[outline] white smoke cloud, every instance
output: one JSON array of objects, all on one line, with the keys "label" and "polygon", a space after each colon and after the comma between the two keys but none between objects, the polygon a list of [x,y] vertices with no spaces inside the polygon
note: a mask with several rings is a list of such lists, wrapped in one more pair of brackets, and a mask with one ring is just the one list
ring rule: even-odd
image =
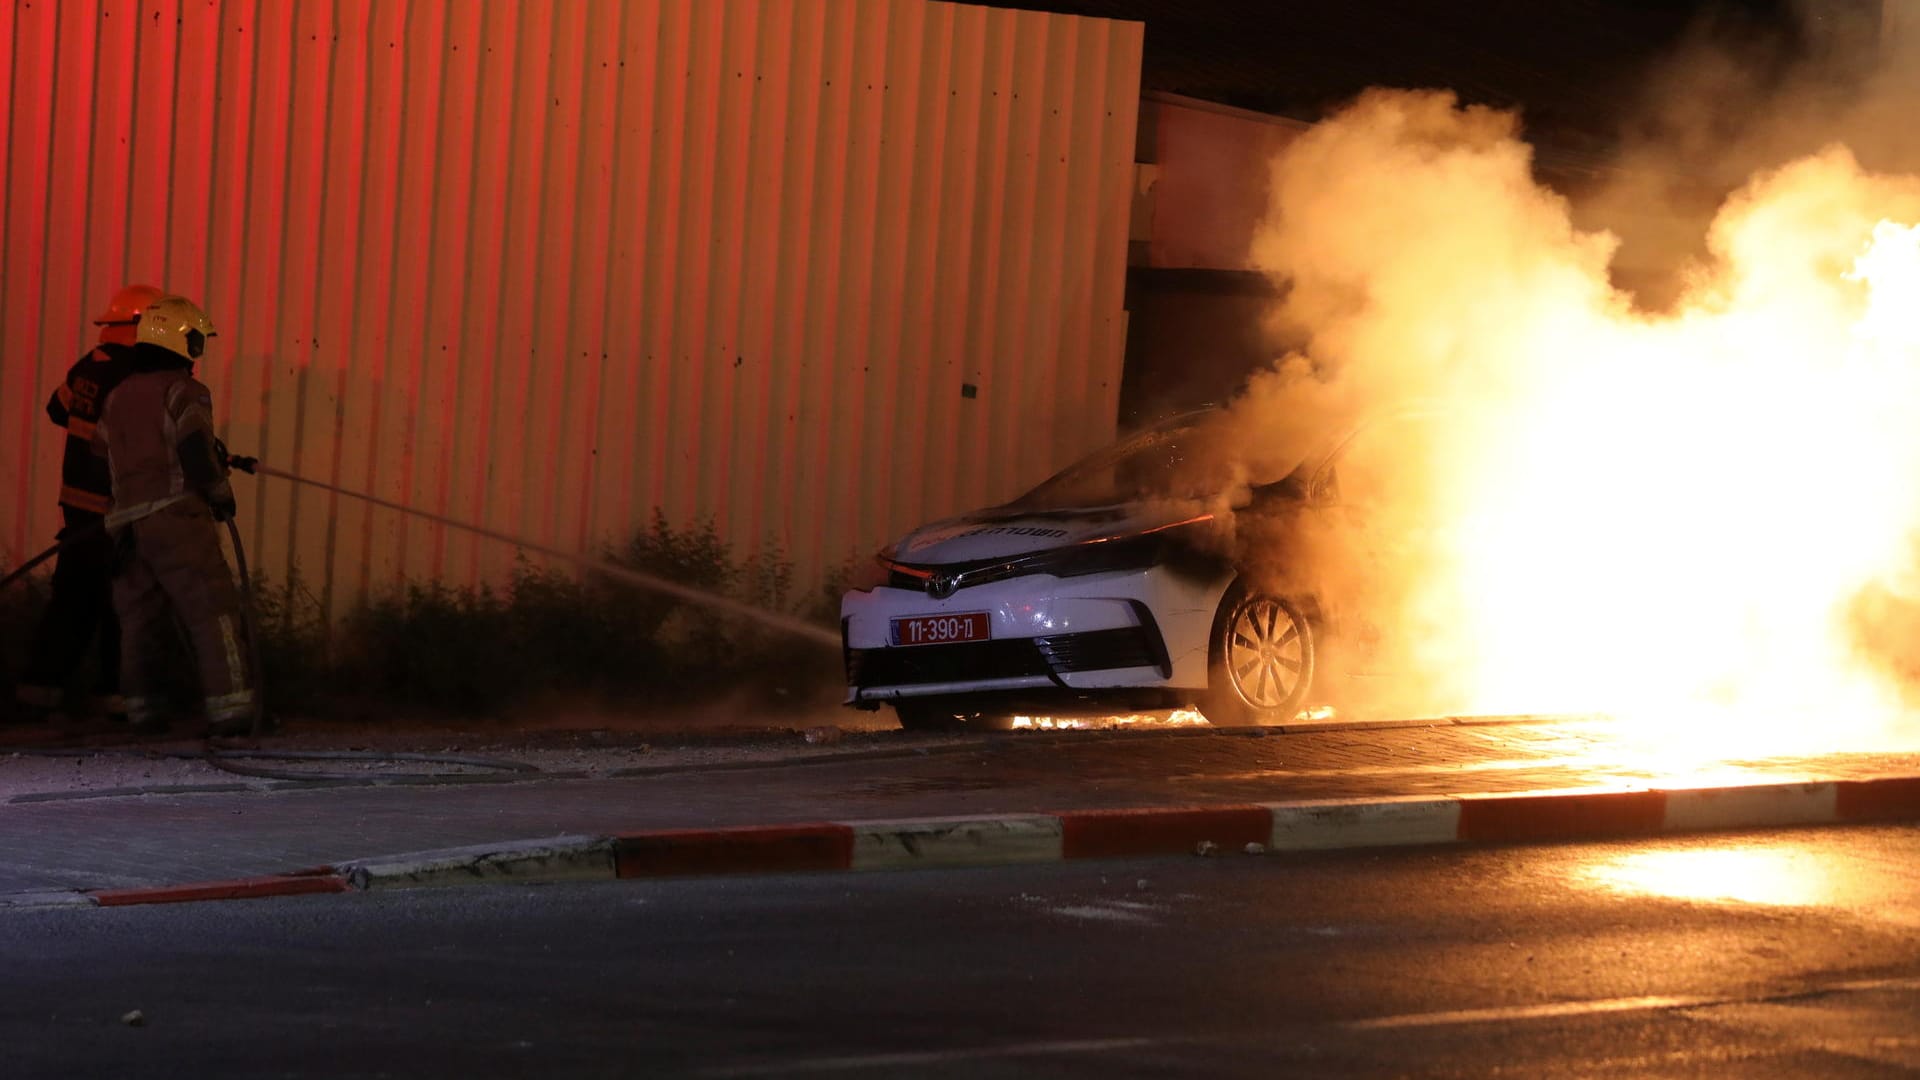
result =
[{"label": "white smoke cloud", "polygon": [[1539,184],[1513,115],[1459,104],[1447,93],[1374,90],[1300,138],[1272,164],[1271,214],[1252,251],[1287,290],[1276,316],[1307,345],[1252,381],[1233,409],[1255,462],[1374,416],[1404,417],[1357,440],[1339,469],[1341,505],[1282,532],[1242,528],[1243,553],[1278,567],[1287,588],[1314,591],[1331,617],[1334,656],[1368,672],[1369,706],[1405,711],[1604,710],[1721,739],[1735,731],[1757,748],[1795,745],[1795,737],[1883,739],[1904,713],[1898,664],[1920,605],[1912,541],[1920,519],[1920,313],[1903,299],[1920,286],[1920,180],[1866,169],[1848,147],[1834,143],[1758,171],[1725,201],[1695,245],[1704,252],[1663,314],[1646,314],[1612,283],[1615,237],[1576,226],[1573,204]]}]

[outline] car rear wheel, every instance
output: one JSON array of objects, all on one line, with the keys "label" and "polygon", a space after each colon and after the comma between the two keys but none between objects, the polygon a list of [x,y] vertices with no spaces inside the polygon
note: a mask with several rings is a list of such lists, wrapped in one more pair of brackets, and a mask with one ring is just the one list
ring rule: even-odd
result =
[{"label": "car rear wheel", "polygon": [[892,703],[903,729],[914,731],[956,732],[977,731],[1002,731],[1011,729],[1013,719],[1010,714],[966,708],[938,699],[904,699]]},{"label": "car rear wheel", "polygon": [[1213,626],[1209,651],[1209,686],[1199,705],[1202,713],[1216,726],[1249,726],[1281,724],[1296,718],[1314,680],[1316,652],[1314,628],[1298,604],[1285,597],[1237,582],[1227,592]]}]

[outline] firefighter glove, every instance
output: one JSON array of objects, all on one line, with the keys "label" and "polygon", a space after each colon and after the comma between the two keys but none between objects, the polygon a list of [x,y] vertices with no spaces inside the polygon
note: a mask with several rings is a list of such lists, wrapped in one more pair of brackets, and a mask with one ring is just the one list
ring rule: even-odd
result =
[{"label": "firefighter glove", "polygon": [[214,441],[216,457],[228,468],[253,474],[258,464],[258,458],[254,456],[236,455],[231,452],[224,442],[216,437]]}]

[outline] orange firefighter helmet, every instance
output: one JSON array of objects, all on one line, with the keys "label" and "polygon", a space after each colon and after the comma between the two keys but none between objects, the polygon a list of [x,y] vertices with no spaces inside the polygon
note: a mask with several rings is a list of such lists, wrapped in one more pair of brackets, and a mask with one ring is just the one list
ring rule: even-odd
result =
[{"label": "orange firefighter helmet", "polygon": [[102,326],[125,324],[130,325],[137,323],[146,308],[165,294],[157,287],[141,284],[131,284],[123,287],[114,294],[104,312],[93,320],[95,325]]}]

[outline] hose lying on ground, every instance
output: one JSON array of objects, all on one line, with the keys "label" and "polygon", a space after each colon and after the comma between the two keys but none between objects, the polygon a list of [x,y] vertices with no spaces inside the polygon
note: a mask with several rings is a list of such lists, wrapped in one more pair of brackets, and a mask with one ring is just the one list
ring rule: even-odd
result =
[{"label": "hose lying on ground", "polygon": [[[253,760],[318,761],[414,762],[493,770],[517,775],[513,779],[524,779],[529,774],[541,774],[545,771],[533,764],[492,758],[408,752],[356,751],[264,751],[223,747],[210,738],[202,755],[185,754],[173,755],[184,758],[199,757],[215,767],[234,774],[258,778],[314,782],[336,781],[395,783],[443,782],[454,776],[467,775],[455,773],[335,773],[277,769],[240,763]],[[504,776],[488,776],[484,779],[509,779]]]}]

